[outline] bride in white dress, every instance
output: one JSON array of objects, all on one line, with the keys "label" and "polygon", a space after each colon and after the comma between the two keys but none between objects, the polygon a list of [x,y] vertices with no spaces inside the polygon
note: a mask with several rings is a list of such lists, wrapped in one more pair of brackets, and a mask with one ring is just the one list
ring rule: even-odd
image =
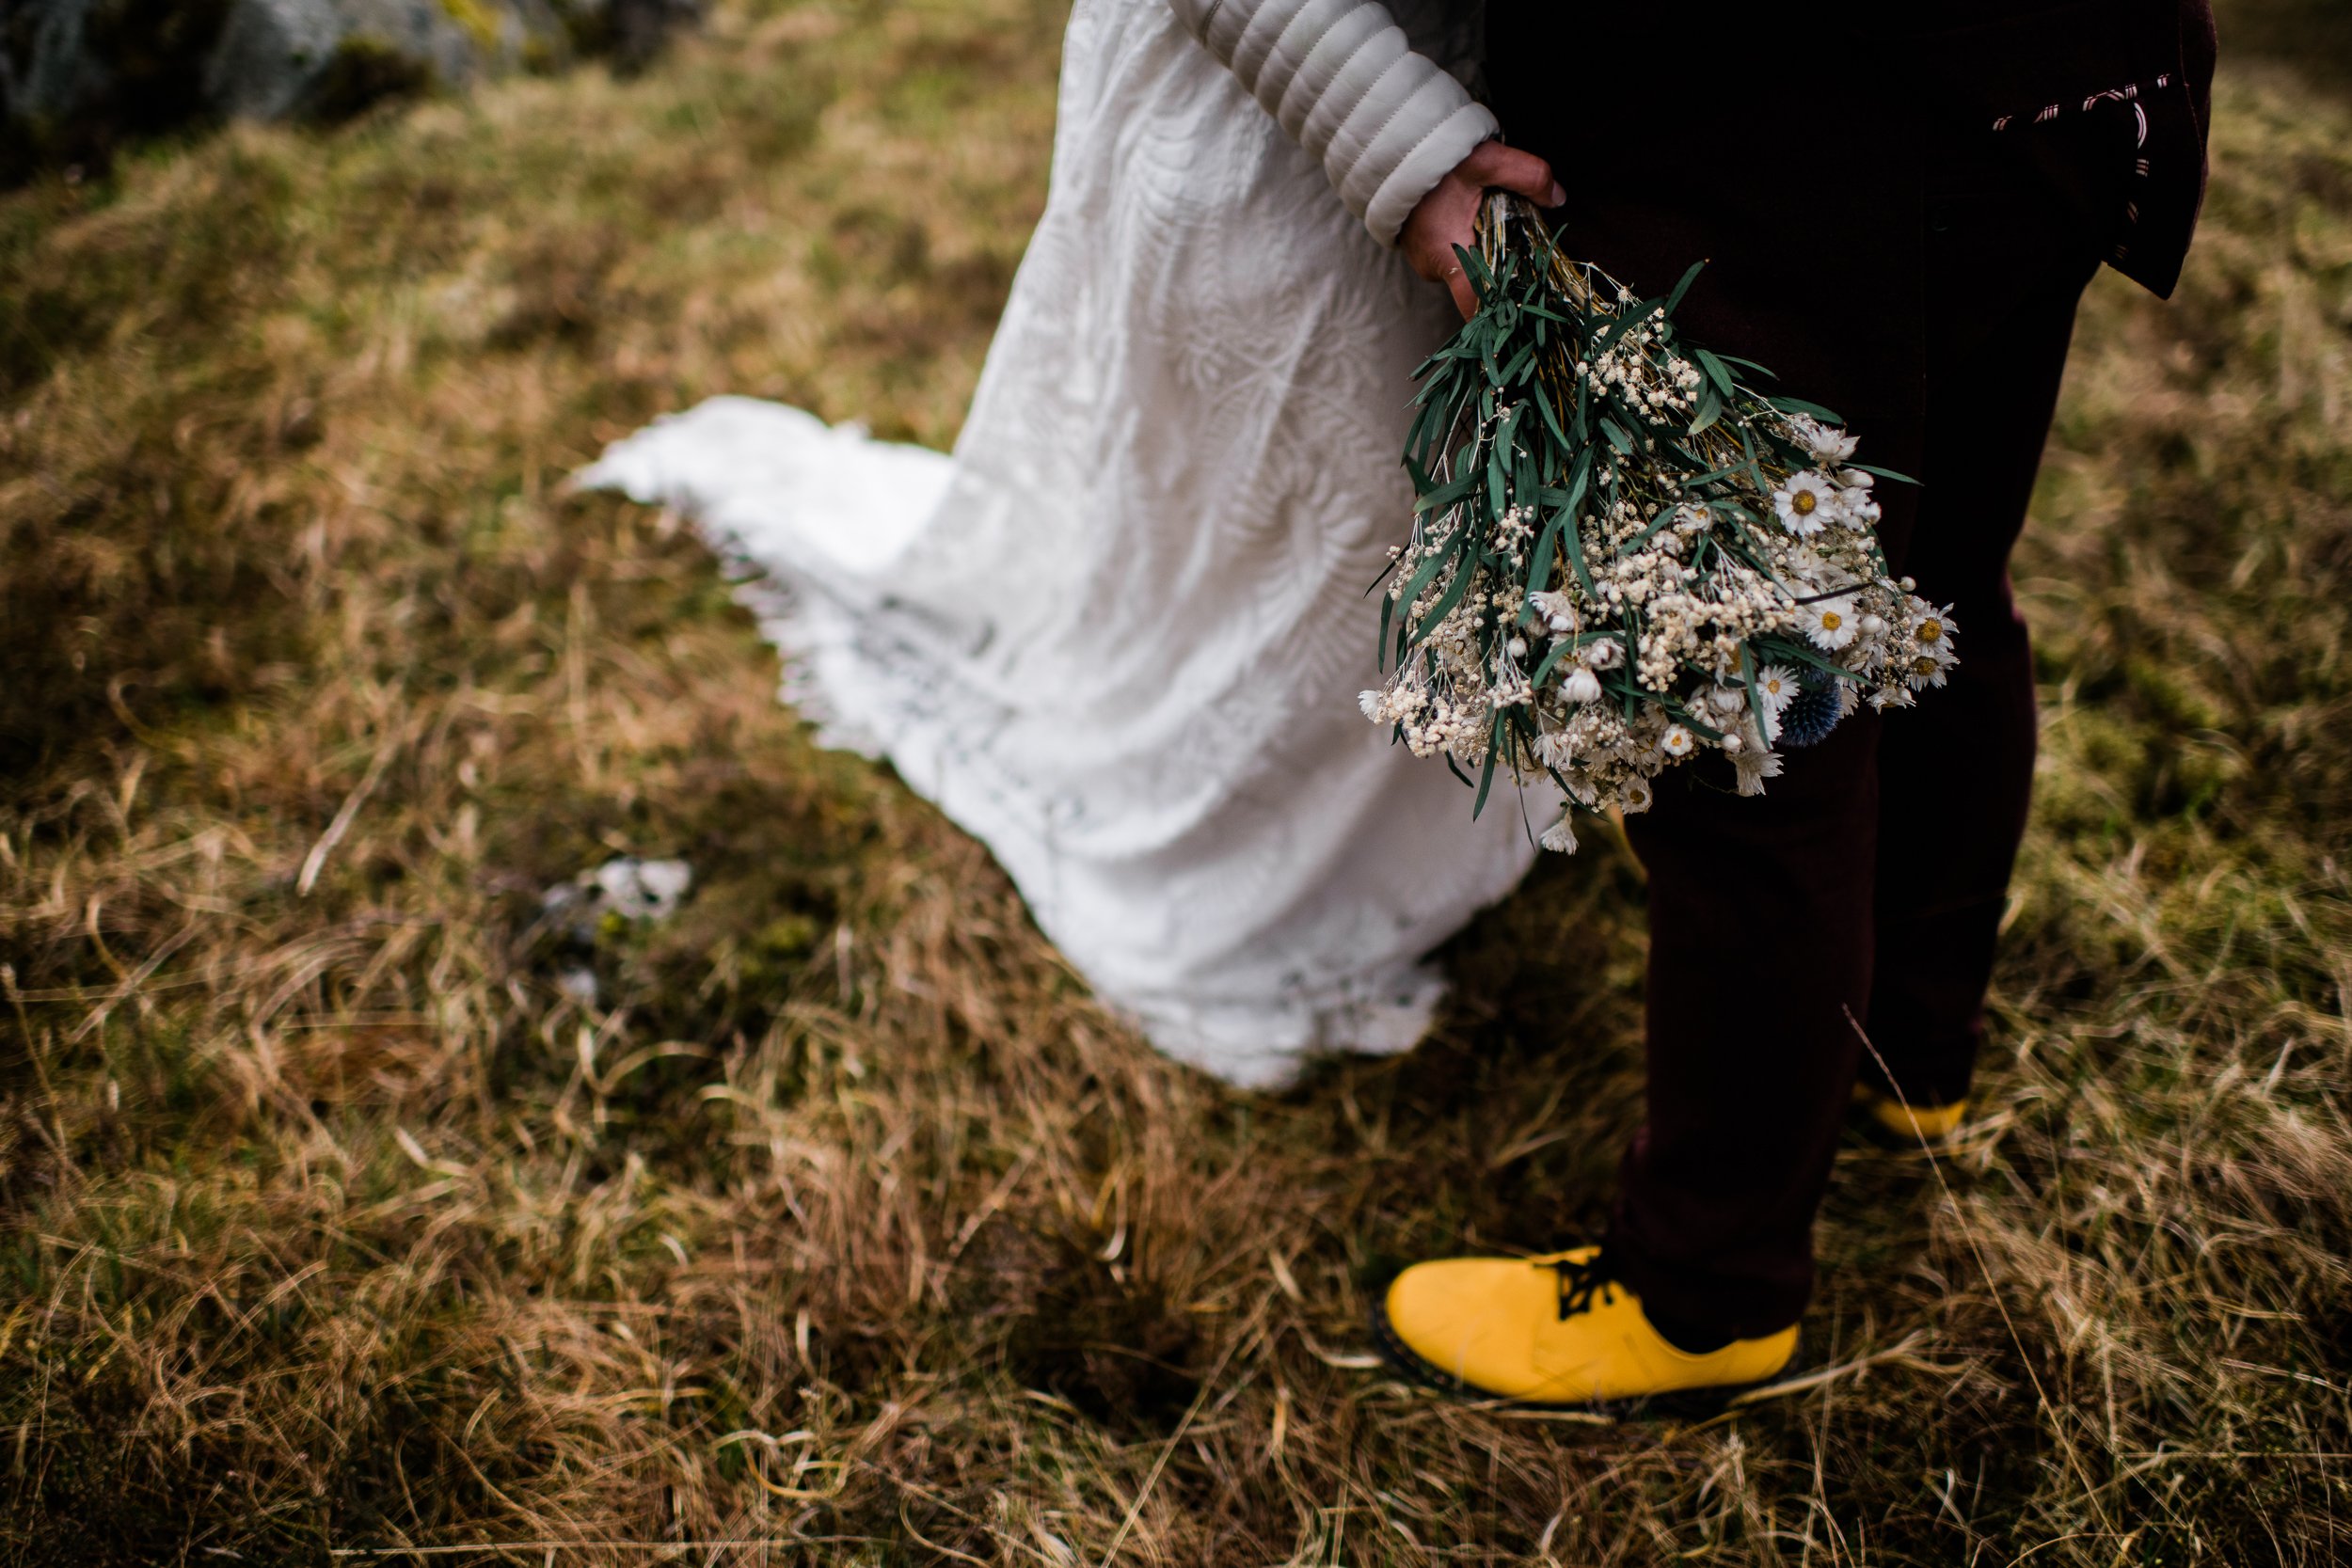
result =
[{"label": "bride in white dress", "polygon": [[1065,45],[1051,188],[953,456],[876,441],[773,403],[719,397],[616,443],[581,479],[677,508],[766,578],[766,629],[787,656],[787,695],[839,743],[888,757],[907,783],[990,847],[1064,955],[1164,1052],[1241,1085],[1279,1084],[1315,1050],[1403,1051],[1422,1033],[1442,987],[1422,956],[1524,875],[1534,848],[1517,803],[1502,796],[1473,824],[1467,792],[1441,768],[1412,763],[1358,712],[1357,691],[1374,684],[1378,600],[1365,594],[1407,527],[1412,494],[1399,466],[1413,369],[1454,325],[1453,306],[1387,246],[1416,204],[1495,129],[1454,73],[1469,77],[1480,33],[1476,9],[1432,0],[1077,0]]}]

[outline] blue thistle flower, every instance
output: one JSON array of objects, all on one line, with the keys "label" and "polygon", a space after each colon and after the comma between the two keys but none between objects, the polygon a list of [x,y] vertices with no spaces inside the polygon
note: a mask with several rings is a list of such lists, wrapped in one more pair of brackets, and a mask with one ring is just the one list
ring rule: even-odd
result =
[{"label": "blue thistle flower", "polygon": [[1809,671],[1804,677],[1798,693],[1791,699],[1781,716],[1778,744],[1786,751],[1813,746],[1827,736],[1842,718],[1842,704],[1835,678]]}]

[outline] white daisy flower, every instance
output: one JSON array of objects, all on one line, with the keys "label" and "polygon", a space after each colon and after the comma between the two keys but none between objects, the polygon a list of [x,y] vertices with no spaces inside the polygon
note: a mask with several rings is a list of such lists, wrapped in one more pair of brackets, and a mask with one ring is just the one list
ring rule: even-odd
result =
[{"label": "white daisy flower", "polygon": [[1857,439],[1838,427],[1827,424],[1810,415],[1797,414],[1790,417],[1791,431],[1798,444],[1805,448],[1817,461],[1826,465],[1841,463],[1851,457],[1856,449]]},{"label": "white daisy flower", "polygon": [[1765,666],[1756,673],[1754,689],[1757,708],[1775,720],[1795,697],[1799,689],[1799,679],[1795,672],[1787,666],[1774,664]]},{"label": "white daisy flower", "polygon": [[1912,636],[1922,647],[1948,654],[1950,650],[1950,639],[1958,632],[1950,615],[1950,608],[1947,606],[1941,610],[1933,610],[1921,617],[1913,629]]},{"label": "white daisy flower", "polygon": [[1906,681],[1913,689],[1944,687],[1950,660],[1930,653],[1923,652],[1911,658],[1906,673]]},{"label": "white daisy flower", "polygon": [[1840,490],[1838,498],[1838,509],[1843,521],[1850,527],[1859,531],[1874,526],[1881,519],[1882,510],[1867,486],[1853,485]]},{"label": "white daisy flower", "polygon": [[1786,530],[1804,538],[1816,534],[1837,514],[1840,491],[1820,473],[1806,471],[1792,475],[1772,496],[1776,514]]},{"label": "white daisy flower", "polygon": [[1800,625],[1808,640],[1823,651],[1836,651],[1849,646],[1856,638],[1858,617],[1851,598],[1839,596],[1816,601],[1799,607],[1803,619]]},{"label": "white daisy flower", "polygon": [[1544,832],[1539,840],[1542,848],[1556,852],[1573,854],[1577,848],[1577,842],[1573,830],[1570,812],[1564,809],[1558,820]]},{"label": "white daisy flower", "polygon": [[1618,801],[1619,810],[1626,815],[1636,815],[1647,811],[1654,802],[1654,792],[1647,779],[1637,776],[1627,781],[1621,787]]},{"label": "white daisy flower", "polygon": [[1697,745],[1693,733],[1680,723],[1673,723],[1666,728],[1659,742],[1659,749],[1668,756],[1679,759],[1689,756]]}]

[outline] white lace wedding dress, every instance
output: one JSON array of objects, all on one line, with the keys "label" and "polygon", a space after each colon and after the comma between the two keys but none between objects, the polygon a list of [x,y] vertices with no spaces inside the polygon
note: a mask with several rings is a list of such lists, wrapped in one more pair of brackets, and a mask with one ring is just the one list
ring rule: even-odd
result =
[{"label": "white lace wedding dress", "polygon": [[[1016,280],[954,457],[876,441],[786,406],[722,396],[614,444],[582,479],[675,507],[769,578],[767,630],[787,656],[787,695],[838,741],[891,759],[903,778],[991,847],[1064,955],[1165,1053],[1245,1085],[1279,1083],[1318,1048],[1391,1053],[1415,1043],[1442,988],[1422,955],[1518,880],[1534,855],[1518,803],[1502,790],[1474,825],[1469,793],[1439,765],[1414,762],[1358,712],[1357,691],[1374,684],[1378,602],[1365,593],[1407,526],[1411,496],[1398,464],[1414,367],[1450,330],[1450,306],[1349,215],[1318,166],[1156,0],[1079,0],[1067,35],[1049,202]],[[1436,5],[1421,18],[1392,7],[1423,54],[1456,59]],[[1528,804],[1539,831],[1552,807]]]}]

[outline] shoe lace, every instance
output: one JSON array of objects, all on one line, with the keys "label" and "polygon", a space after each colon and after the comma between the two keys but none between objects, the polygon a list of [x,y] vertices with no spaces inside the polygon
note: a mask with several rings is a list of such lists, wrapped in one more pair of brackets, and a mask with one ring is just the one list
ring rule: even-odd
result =
[{"label": "shoe lace", "polygon": [[1597,1251],[1582,1259],[1564,1259],[1549,1264],[1559,1277],[1558,1317],[1563,1321],[1594,1308],[1597,1294],[1599,1305],[1613,1305],[1616,1280],[1604,1252]]}]

